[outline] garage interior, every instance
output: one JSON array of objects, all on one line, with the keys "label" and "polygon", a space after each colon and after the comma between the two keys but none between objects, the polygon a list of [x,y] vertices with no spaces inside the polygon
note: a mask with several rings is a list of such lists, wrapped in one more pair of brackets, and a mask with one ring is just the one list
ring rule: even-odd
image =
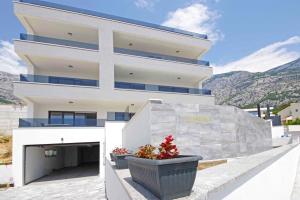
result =
[{"label": "garage interior", "polygon": [[96,142],[91,143],[62,144],[41,145],[25,146],[24,185],[32,182],[56,180],[62,179],[73,178],[77,178],[89,176],[95,176],[99,174],[99,144],[100,143]]}]

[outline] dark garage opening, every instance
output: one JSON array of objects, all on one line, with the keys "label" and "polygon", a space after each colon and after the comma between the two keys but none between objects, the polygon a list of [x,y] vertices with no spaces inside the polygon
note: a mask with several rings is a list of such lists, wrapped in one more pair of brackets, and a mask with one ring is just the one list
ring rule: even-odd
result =
[{"label": "dark garage opening", "polygon": [[45,145],[25,146],[25,167],[24,171],[25,176],[24,178],[25,184],[35,181],[33,182],[49,181],[65,179],[85,177],[88,176],[97,176],[99,173],[99,143],[78,143],[74,144]]}]

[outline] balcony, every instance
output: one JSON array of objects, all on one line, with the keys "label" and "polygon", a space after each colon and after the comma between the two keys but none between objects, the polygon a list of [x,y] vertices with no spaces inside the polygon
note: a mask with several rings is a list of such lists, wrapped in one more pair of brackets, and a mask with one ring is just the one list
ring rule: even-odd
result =
[{"label": "balcony", "polygon": [[199,60],[173,56],[165,55],[154,53],[147,52],[135,50],[128,49],[122,48],[114,48],[114,52],[117,53],[131,55],[137,56],[150,58],[163,60],[180,62],[185,63],[194,64],[199,65],[208,66],[210,65],[208,61]]},{"label": "balcony", "polygon": [[25,82],[32,82],[41,83],[54,84],[71,85],[84,86],[95,87],[99,87],[99,81],[97,80],[84,79],[65,77],[50,76],[36,75],[32,75],[26,74],[28,75],[21,74],[20,77],[20,81]]},{"label": "balcony", "polygon": [[112,15],[84,9],[54,3],[50,2],[35,0],[18,0],[19,2],[23,2],[23,3],[36,5],[44,7],[52,8],[67,11],[78,13],[91,16],[94,16],[110,20],[118,21],[122,22],[150,28],[169,32],[178,34],[207,40],[208,39],[207,35],[203,34],[196,33],[169,27],[159,25],[141,21]]},{"label": "balcony", "polygon": [[180,93],[185,94],[204,95],[211,95],[211,90],[206,89],[190,88],[181,87],[169,86],[158,85],[144,84],[139,83],[119,82],[115,82],[115,88],[122,89],[134,90],[149,91],[165,92],[170,93]]},{"label": "balcony", "polygon": [[97,50],[99,49],[98,45],[94,44],[87,43],[75,41],[69,40],[60,39],[52,38],[41,36],[33,35],[22,33],[20,35],[20,40],[31,41],[44,43],[60,45],[72,47],[82,48],[86,49]]},{"label": "balcony", "polygon": [[68,122],[57,121],[48,119],[49,118],[25,118],[21,119],[20,117],[19,122],[19,126],[20,128],[31,127],[104,127],[105,125],[105,120],[103,119],[79,119],[71,120]]}]

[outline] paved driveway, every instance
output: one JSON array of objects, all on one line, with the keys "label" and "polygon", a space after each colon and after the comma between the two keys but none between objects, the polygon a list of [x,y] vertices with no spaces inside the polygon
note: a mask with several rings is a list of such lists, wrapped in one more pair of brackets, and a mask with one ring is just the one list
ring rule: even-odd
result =
[{"label": "paved driveway", "polygon": [[15,188],[11,188],[4,191],[0,191],[0,199],[3,200],[57,200],[100,200],[105,199],[105,192],[104,181],[97,176],[92,169],[72,168],[74,169],[66,169],[55,172],[50,175],[40,179],[23,187]]}]

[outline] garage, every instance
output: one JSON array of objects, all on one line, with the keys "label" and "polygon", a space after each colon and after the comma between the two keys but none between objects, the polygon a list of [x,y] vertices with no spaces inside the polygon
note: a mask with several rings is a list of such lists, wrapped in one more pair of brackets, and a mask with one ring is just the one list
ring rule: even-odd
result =
[{"label": "garage", "polygon": [[25,146],[24,153],[24,185],[35,181],[72,178],[77,178],[87,176],[93,176],[99,174],[99,142],[93,142],[91,143],[84,143],[62,144],[29,145]]}]

